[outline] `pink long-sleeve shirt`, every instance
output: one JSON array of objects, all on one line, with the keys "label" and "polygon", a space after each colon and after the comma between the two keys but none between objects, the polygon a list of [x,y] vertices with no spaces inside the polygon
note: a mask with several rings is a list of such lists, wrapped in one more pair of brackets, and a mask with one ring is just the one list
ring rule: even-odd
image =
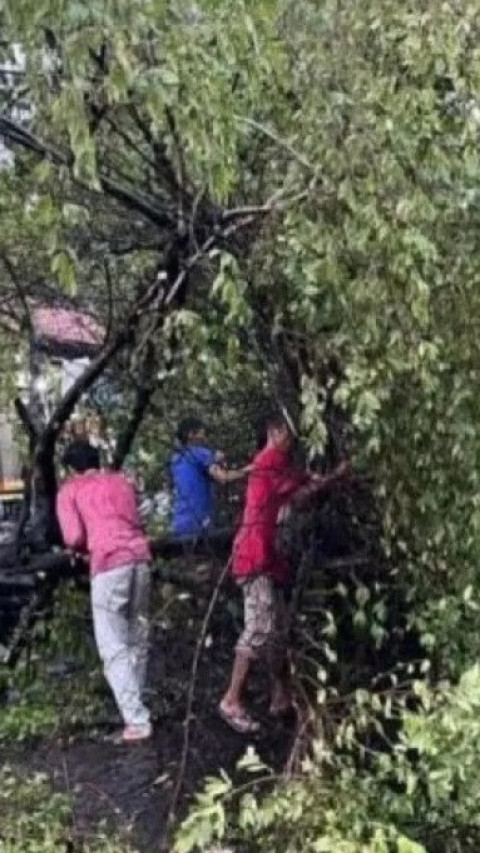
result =
[{"label": "pink long-sleeve shirt", "polygon": [[93,575],[130,564],[145,562],[151,559],[150,547],[140,521],[135,490],[122,473],[106,471],[90,471],[83,474],[74,475],[61,486],[57,499],[57,514],[65,545],[71,549],[88,552],[90,559],[90,570]]}]

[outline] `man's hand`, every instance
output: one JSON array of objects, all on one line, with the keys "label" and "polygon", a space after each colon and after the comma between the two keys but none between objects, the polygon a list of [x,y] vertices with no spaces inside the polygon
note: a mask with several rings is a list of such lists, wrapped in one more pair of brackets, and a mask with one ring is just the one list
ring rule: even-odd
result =
[{"label": "man's hand", "polygon": [[237,481],[247,476],[251,469],[251,464],[241,468],[229,470],[226,466],[215,462],[208,469],[209,476],[215,481],[221,484],[232,483]]},{"label": "man's hand", "polygon": [[315,472],[310,474],[310,482],[318,487],[326,486],[335,481],[346,478],[348,476],[352,473],[352,466],[350,462],[344,459],[331,473],[324,475]]}]

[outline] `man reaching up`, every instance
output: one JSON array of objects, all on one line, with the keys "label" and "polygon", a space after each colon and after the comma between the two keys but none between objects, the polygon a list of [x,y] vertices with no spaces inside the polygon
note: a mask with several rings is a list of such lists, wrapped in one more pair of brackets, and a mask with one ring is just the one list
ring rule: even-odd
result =
[{"label": "man reaching up", "polygon": [[293,436],[283,416],[274,414],[266,419],[266,444],[255,457],[250,467],[243,518],[233,545],[232,570],[235,579],[242,589],[244,601],[244,630],[237,644],[230,683],[219,707],[219,713],[226,722],[239,733],[251,733],[259,729],[258,723],[251,718],[244,705],[244,690],[253,660],[261,658],[266,659],[272,683],[270,713],[275,717],[289,709],[292,700],[286,651],[287,627],[285,593],[291,583],[291,570],[285,557],[279,553],[276,544],[276,531],[280,510],[289,502],[301,505],[313,494],[327,489],[348,473],[348,467],[344,462],[331,475],[323,477],[292,469],[291,457]]}]

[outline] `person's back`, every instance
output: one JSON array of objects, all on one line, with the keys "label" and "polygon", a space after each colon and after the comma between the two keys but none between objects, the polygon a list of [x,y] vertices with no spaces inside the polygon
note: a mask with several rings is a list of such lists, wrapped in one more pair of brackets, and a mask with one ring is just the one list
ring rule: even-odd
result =
[{"label": "person's back", "polygon": [[139,516],[135,486],[120,473],[100,470],[99,451],[84,440],[77,440],[66,450],[63,460],[65,467],[75,473],[62,485],[57,498],[57,512],[65,546],[71,549],[88,552],[90,558],[92,614],[95,638],[106,676],[124,721],[124,728],[117,740],[123,743],[142,741],[151,736],[152,730],[149,710],[144,704],[142,694],[146,681],[148,646],[150,585],[151,581],[150,550]]},{"label": "person's back", "polygon": [[[79,515],[84,530],[85,539],[83,545],[90,555],[92,574],[132,563],[150,559],[150,550],[141,522],[134,488],[121,473],[111,471],[93,470],[72,477],[62,486],[58,498],[58,509],[66,542],[72,547],[76,547],[73,541],[80,535],[80,531],[74,529]],[[73,505],[77,511],[76,517],[70,510]],[[82,547],[79,541],[77,547]]]},{"label": "person's back", "polygon": [[175,535],[193,535],[200,532],[211,523],[214,509],[213,483],[208,472],[214,461],[214,453],[210,448],[200,445],[188,445],[174,453],[171,462],[171,471],[173,483],[173,516],[172,529]]},{"label": "person's back", "polygon": [[214,482],[224,485],[239,480],[247,474],[248,468],[233,470],[226,469],[224,453],[216,452],[207,446],[205,425],[198,418],[187,418],[180,423],[177,434],[179,447],[172,457],[170,464],[170,471],[173,484],[173,508],[172,531],[175,536],[196,536],[213,525],[215,508],[213,486]]}]

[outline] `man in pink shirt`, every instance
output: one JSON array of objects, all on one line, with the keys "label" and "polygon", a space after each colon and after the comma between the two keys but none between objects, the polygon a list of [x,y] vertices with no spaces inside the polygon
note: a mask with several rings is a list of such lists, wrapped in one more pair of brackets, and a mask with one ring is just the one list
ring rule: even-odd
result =
[{"label": "man in pink shirt", "polygon": [[99,470],[99,451],[84,440],[77,440],[67,450],[62,461],[74,473],[60,488],[57,500],[57,514],[65,545],[72,550],[88,552],[90,562],[92,612],[95,637],[105,674],[124,722],[124,728],[119,741],[126,743],[141,741],[151,736],[152,730],[149,712],[141,699],[145,683],[148,652],[150,576],[151,552],[139,517],[135,489],[120,472]]}]

